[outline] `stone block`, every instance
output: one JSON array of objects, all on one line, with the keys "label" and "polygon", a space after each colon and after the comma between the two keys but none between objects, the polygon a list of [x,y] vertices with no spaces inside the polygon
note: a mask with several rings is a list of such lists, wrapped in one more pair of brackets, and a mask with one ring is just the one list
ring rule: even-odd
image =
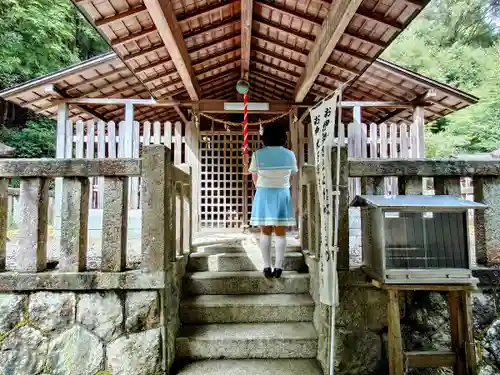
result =
[{"label": "stone block", "polygon": [[41,372],[43,368],[47,354],[48,348],[48,340],[43,336],[41,332],[29,326],[25,325],[11,332],[3,341],[0,347],[0,373],[8,375],[18,375],[37,374]]},{"label": "stone block", "polygon": [[125,327],[127,332],[136,332],[152,328],[159,324],[160,320],[159,309],[159,300],[157,292],[152,292],[147,291],[143,292],[128,292],[126,296],[125,309],[125,317],[126,315]]},{"label": "stone block", "polygon": [[122,324],[123,320],[123,311],[122,304],[116,293],[112,292],[102,293],[83,294],[78,301],[76,320],[88,329],[106,342],[113,340],[120,336],[123,332]]},{"label": "stone block", "polygon": [[375,371],[380,365],[382,358],[382,341],[380,336],[374,332],[366,331],[353,331],[340,329],[336,331],[336,336],[335,365],[336,369],[335,373],[338,375],[351,375],[381,373]]},{"label": "stone block", "polygon": [[5,332],[9,331],[15,327],[18,322],[22,320],[23,314],[23,310],[26,300],[26,295],[18,294],[12,294],[2,293],[0,296],[0,332]]},{"label": "stone block", "polygon": [[98,338],[79,325],[71,328],[56,336],[50,341],[49,346],[46,366],[46,370],[52,375],[85,375],[94,374],[103,369],[104,363],[104,350],[103,345]]},{"label": "stone block", "polygon": [[31,295],[29,299],[29,319],[36,324],[36,326],[45,331],[61,330],[74,323],[75,319],[76,303],[75,295],[71,293],[38,292]]},{"label": "stone block", "polygon": [[268,280],[262,277],[261,271],[247,271],[245,272],[199,272],[192,274],[187,274],[184,283],[184,291],[188,294],[198,295],[199,294],[265,294],[288,293],[306,293],[309,289],[309,275],[286,271],[283,274],[280,280]]},{"label": "stone block", "polygon": [[108,344],[106,348],[106,360],[108,368],[111,374],[116,375],[149,375],[156,374],[161,368],[161,359],[160,328],[150,330],[122,337]]},{"label": "stone block", "polygon": [[489,327],[482,341],[482,351],[483,357],[486,363],[500,372],[500,319],[498,319]]},{"label": "stone block", "polygon": [[212,358],[210,359],[225,358],[237,359],[242,358],[316,358],[318,343],[318,336],[312,324],[302,322],[300,323],[276,323],[214,324],[186,326],[181,329],[176,341],[176,356],[193,359]]}]

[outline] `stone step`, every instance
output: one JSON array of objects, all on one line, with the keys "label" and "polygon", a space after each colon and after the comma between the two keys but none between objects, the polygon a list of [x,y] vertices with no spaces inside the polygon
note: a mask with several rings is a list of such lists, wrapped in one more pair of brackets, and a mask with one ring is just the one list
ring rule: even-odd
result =
[{"label": "stone step", "polygon": [[[259,249],[257,251],[234,253],[222,253],[218,254],[200,253],[191,253],[187,268],[188,272],[219,271],[245,271],[262,270],[263,266],[262,256]],[[306,267],[302,252],[286,252],[283,267],[286,270],[305,271]],[[275,258],[273,255],[273,265]]]},{"label": "stone step", "polygon": [[243,359],[241,360],[205,360],[193,362],[184,366],[174,373],[176,375],[286,375],[324,375],[317,361],[312,359]]},{"label": "stone step", "polygon": [[197,296],[186,299],[181,302],[180,313],[182,323],[233,323],[272,322],[291,322],[312,321],[314,308],[314,303],[310,295],[306,293],[304,294],[278,294],[256,295],[205,295]]},{"label": "stone step", "polygon": [[[233,253],[239,253],[252,252],[254,251],[260,253],[260,250],[257,243],[246,243],[244,244],[213,244],[209,245],[197,246],[193,247],[193,253],[196,254],[200,253],[205,254],[210,254]],[[301,250],[300,246],[289,245],[286,249],[286,253],[293,252],[300,252]],[[274,248],[274,244],[272,244],[273,250]]]},{"label": "stone step", "polygon": [[229,294],[276,294],[280,293],[291,294],[309,293],[309,273],[299,273],[295,271],[284,271],[280,279],[266,279],[261,271],[216,272],[208,271],[204,272],[187,273],[184,279],[183,290],[186,295],[206,295]]},{"label": "stone step", "polygon": [[318,337],[312,323],[260,323],[216,324],[185,326],[180,330],[176,342],[176,352],[178,357],[197,359],[219,359],[223,358],[236,359],[242,359],[293,358],[315,358],[317,353]]}]

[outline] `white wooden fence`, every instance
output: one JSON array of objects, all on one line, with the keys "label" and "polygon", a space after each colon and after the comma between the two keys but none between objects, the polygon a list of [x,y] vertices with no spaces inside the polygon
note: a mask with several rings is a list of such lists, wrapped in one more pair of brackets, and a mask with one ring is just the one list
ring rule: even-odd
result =
[{"label": "white wooden fence", "polygon": [[[168,145],[173,151],[175,165],[185,162],[184,149],[185,138],[191,136],[190,128],[186,127],[183,137],[183,127],[181,122],[167,122],[163,123],[146,121],[142,123],[133,122],[133,128],[127,127],[126,122],[118,122],[90,121],[86,122],[80,121],[68,121],[66,125],[66,136],[64,155],[64,159],[79,158],[93,159],[98,158],[140,158],[143,145],[158,144]],[[98,209],[103,208],[104,177],[91,178],[92,192],[91,208]],[[140,177],[131,177],[129,185],[129,209],[140,209]]]}]

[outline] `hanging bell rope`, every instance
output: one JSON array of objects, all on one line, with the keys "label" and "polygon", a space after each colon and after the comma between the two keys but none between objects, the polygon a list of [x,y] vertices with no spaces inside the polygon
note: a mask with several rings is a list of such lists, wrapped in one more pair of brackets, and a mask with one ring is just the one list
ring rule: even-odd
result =
[{"label": "hanging bell rope", "polygon": [[237,91],[241,94],[243,94],[244,108],[243,131],[243,144],[242,148],[243,154],[244,174],[249,174],[249,160],[248,137],[248,92],[250,87],[248,82],[244,80],[238,80],[236,87]]}]

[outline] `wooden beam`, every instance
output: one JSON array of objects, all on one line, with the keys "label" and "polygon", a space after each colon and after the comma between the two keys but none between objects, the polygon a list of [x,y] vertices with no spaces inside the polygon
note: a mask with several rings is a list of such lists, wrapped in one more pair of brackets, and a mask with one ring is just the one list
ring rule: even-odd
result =
[{"label": "wooden beam", "polygon": [[285,42],[279,41],[277,40],[264,35],[259,34],[255,34],[252,36],[257,42],[262,42],[267,44],[271,44],[277,47],[285,49],[293,53],[296,53],[300,55],[305,59],[307,59],[307,53],[302,52],[292,45],[288,44]]},{"label": "wooden beam", "polygon": [[[263,18],[254,16],[254,22],[262,25],[266,27],[282,33],[289,34],[302,40],[306,43],[313,43],[315,40],[315,36],[297,31],[292,29],[286,28],[279,24],[275,23]],[[358,1],[360,0],[355,0]]]},{"label": "wooden beam", "polygon": [[210,23],[202,27],[183,34],[186,41],[189,39],[207,34],[216,33],[214,32],[220,33],[225,27],[233,26],[241,21],[239,13],[230,17],[219,22]]},{"label": "wooden beam", "polygon": [[292,19],[296,19],[303,20],[316,26],[321,27],[323,20],[317,17],[313,17],[298,11],[290,9],[290,8],[268,0],[260,0],[254,2],[258,5],[291,17]]},{"label": "wooden beam", "polygon": [[[58,98],[56,99],[61,100],[64,102],[68,99],[68,97],[66,93],[57,89],[55,85],[46,85],[44,89],[44,92],[54,98]],[[97,119],[102,120],[104,120],[104,118],[96,112],[90,109],[83,107],[79,105],[75,105],[78,109],[84,112],[89,114]],[[57,104],[52,104],[51,107],[55,105],[59,105],[59,103]]]},{"label": "wooden beam", "polygon": [[137,31],[130,34],[126,36],[115,39],[110,42],[112,47],[115,48],[126,43],[131,42],[149,35],[157,32],[156,27],[153,26],[149,27],[149,28]]},{"label": "wooden beam", "polygon": [[251,44],[252,32],[253,8],[253,0],[241,0],[241,67],[241,78],[247,80],[249,75],[250,65]]},{"label": "wooden beam", "polygon": [[95,21],[95,25],[96,27],[100,27],[118,21],[123,21],[131,17],[136,16],[147,11],[146,7],[144,5],[140,5],[133,8],[127,10],[123,12],[118,13],[112,16],[103,18]]},{"label": "wooden beam", "polygon": [[206,5],[184,13],[177,16],[177,21],[182,24],[189,22],[200,18],[216,11],[220,12],[223,8],[231,6],[240,1],[240,0],[226,0],[222,1],[218,1],[214,3]]},{"label": "wooden beam", "polygon": [[[224,109],[224,101],[216,100],[206,100],[199,102],[199,112],[214,113],[241,113],[244,111],[233,110],[235,111],[229,111]],[[293,103],[288,102],[284,101],[279,101],[271,100],[269,103],[269,110],[265,111],[249,111],[249,113],[274,114],[272,113],[284,113],[289,111],[290,107]]]},{"label": "wooden beam", "polygon": [[200,89],[191,65],[191,60],[180,28],[177,22],[173,8],[170,0],[165,1],[155,0],[145,0],[144,3],[148,10],[153,21],[156,26],[161,37],[183,82],[192,100],[200,100]]},{"label": "wooden beam", "polygon": [[[79,87],[87,85],[93,85],[95,82],[106,79],[111,76],[118,74],[119,76],[122,80],[126,80],[133,77],[133,75],[130,75],[126,77],[121,76],[120,73],[129,72],[130,72],[128,67],[123,67],[118,69],[117,69],[101,75],[99,75],[89,79],[84,79],[80,82],[79,83],[72,86],[67,92],[69,93],[78,89]],[[97,86],[96,89],[100,89]]]},{"label": "wooden beam", "polygon": [[323,24],[322,30],[317,37],[313,47],[309,54],[308,60],[304,71],[297,84],[295,94],[295,101],[302,102],[310,90],[319,74],[328,60],[338,42],[342,36],[360,4],[362,0],[339,0],[331,5],[329,11],[328,15]]},{"label": "wooden beam", "polygon": [[449,351],[416,351],[414,352],[404,352],[404,358],[405,362],[408,361],[407,368],[428,368],[449,367],[453,367],[456,362],[456,356],[455,352]]},{"label": "wooden beam", "polygon": [[403,25],[402,25],[396,21],[389,19],[388,19],[382,14],[373,11],[369,11],[362,8],[358,8],[356,15],[361,17],[367,20],[374,21],[381,24],[388,26],[398,31],[402,30],[403,29]]}]

